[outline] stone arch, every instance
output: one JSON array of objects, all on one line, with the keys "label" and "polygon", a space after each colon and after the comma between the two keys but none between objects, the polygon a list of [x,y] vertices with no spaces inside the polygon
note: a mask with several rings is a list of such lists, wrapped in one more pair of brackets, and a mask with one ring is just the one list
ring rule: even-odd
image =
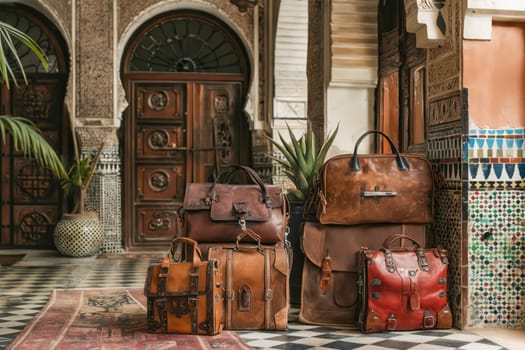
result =
[{"label": "stone arch", "polygon": [[[167,0],[168,1],[161,1],[143,10],[135,18],[130,18],[129,23],[126,24],[119,33],[117,47],[116,60],[118,67],[122,67],[126,51],[127,46],[135,33],[146,23],[155,17],[168,12],[179,10],[194,10],[201,11],[217,18],[226,24],[237,36],[244,47],[246,53],[250,72],[257,72],[258,61],[255,58],[253,42],[249,39],[249,34],[243,31],[241,24],[234,20],[232,16],[228,16],[226,11],[210,3],[201,0],[193,1],[186,0],[175,2]],[[244,110],[246,114],[252,121],[256,119],[252,107],[255,103],[252,99],[255,95],[255,90],[258,89],[257,75],[252,73],[246,83],[248,93],[247,93],[245,106]],[[125,90],[119,75],[117,84],[118,96],[118,109],[120,117],[128,105],[125,95]]]}]

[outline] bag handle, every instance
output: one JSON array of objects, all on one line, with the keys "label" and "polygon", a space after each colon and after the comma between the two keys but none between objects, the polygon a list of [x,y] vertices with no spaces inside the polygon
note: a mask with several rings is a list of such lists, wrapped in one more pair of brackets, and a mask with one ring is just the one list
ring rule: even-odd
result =
[{"label": "bag handle", "polygon": [[[221,171],[217,176],[215,180],[218,184],[219,183],[229,184],[231,180],[234,173],[240,170],[244,170],[249,176],[253,183],[258,183],[259,175],[251,168],[246,166],[238,165],[231,165],[221,170]],[[221,177],[225,177],[224,181]]]},{"label": "bag handle", "polygon": [[240,251],[242,249],[240,245],[240,241],[244,239],[245,237],[249,237],[253,239],[257,243],[255,247],[256,247],[258,252],[262,253],[263,251],[262,247],[261,246],[261,236],[249,228],[244,230],[236,237],[236,244],[235,249],[236,251]]},{"label": "bag handle", "polygon": [[227,173],[227,183],[229,182],[233,173],[237,171],[243,171],[248,174],[250,178],[253,182],[259,186],[262,193],[262,197],[261,201],[269,208],[271,207],[271,198],[268,194],[266,187],[262,180],[255,170],[249,167],[240,165],[232,165],[227,168],[223,169],[216,178],[213,184],[208,193],[207,199],[211,202],[211,200],[220,200],[216,198],[215,189],[217,183],[222,176]]},{"label": "bag handle", "polygon": [[410,168],[409,164],[405,158],[400,154],[397,148],[392,140],[389,136],[382,132],[378,130],[372,130],[366,132],[359,137],[355,145],[354,152],[351,159],[349,164],[350,170],[355,172],[360,171],[360,165],[357,153],[358,152],[358,148],[362,140],[367,136],[371,134],[377,134],[383,136],[388,142],[390,146],[391,150],[396,156],[396,160],[397,166],[400,171],[408,171]]},{"label": "bag handle", "polygon": [[201,262],[202,262],[202,252],[198,246],[198,242],[188,237],[178,237],[173,240],[171,244],[170,251],[170,255],[174,261],[178,261],[175,257],[176,252],[179,245],[187,245],[192,246],[193,250],[192,257],[193,266]]},{"label": "bag handle", "polygon": [[399,240],[406,239],[412,242],[415,247],[415,249],[421,249],[421,246],[419,242],[413,238],[409,236],[402,234],[394,234],[386,239],[383,243],[383,248],[388,249],[393,249],[391,247],[392,243]]}]

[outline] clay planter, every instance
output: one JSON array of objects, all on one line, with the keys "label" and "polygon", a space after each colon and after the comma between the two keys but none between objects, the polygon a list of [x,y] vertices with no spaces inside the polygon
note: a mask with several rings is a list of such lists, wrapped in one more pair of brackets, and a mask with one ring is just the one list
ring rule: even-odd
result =
[{"label": "clay planter", "polygon": [[97,254],[104,240],[104,232],[102,224],[98,217],[98,214],[94,212],[90,212],[82,214],[64,214],[62,218],[55,227],[54,234],[54,242],[55,246],[60,253],[66,256],[73,257],[87,257]]}]

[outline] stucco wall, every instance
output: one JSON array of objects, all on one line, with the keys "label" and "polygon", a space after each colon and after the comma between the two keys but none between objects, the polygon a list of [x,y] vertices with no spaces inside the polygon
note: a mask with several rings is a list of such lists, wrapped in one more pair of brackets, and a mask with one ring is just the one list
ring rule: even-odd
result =
[{"label": "stucco wall", "polygon": [[469,123],[471,128],[511,128],[525,126],[525,24],[519,23],[494,23],[492,30],[492,40],[465,40],[463,52],[464,56],[464,86],[469,92]]}]

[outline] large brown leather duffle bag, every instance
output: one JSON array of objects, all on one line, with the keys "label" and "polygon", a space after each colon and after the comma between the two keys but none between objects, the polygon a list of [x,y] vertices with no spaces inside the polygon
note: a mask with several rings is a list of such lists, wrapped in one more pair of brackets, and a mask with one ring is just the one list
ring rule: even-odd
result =
[{"label": "large brown leather duffle bag", "polygon": [[[152,262],[148,268],[144,289],[144,293],[147,298],[147,311],[148,331],[154,333],[197,334],[206,335],[216,335],[223,329],[223,285],[220,273],[219,264],[217,260],[202,261],[202,255],[195,241],[188,238],[182,237],[174,240],[170,252],[162,261]],[[186,245],[185,250],[191,252],[188,259],[184,261],[177,261],[175,257],[175,251],[180,249],[179,245]]]},{"label": "large brown leather duffle bag", "polygon": [[[369,223],[390,223],[423,224],[432,222],[433,196],[433,177],[430,163],[427,158],[421,155],[407,153],[401,154],[391,139],[383,131],[367,131],[357,140],[353,154],[344,154],[333,157],[325,162],[319,172],[314,185],[314,189],[308,201],[308,206],[315,206],[314,211],[319,221],[324,224],[332,224],[349,225]],[[364,138],[369,135],[380,135],[386,139],[392,149],[392,154],[357,154],[359,145]]]},{"label": "large brown leather duffle bag", "polygon": [[290,270],[288,250],[282,243],[273,245],[262,245],[257,234],[249,229],[239,235],[235,244],[216,244],[208,245],[208,259],[219,261],[224,282],[224,323],[225,329],[238,330],[286,330],[288,326],[289,302],[289,274]]},{"label": "large brown leather duffle bag", "polygon": [[[393,234],[400,234],[404,232],[421,242],[425,242],[426,230],[426,225],[382,224],[369,224],[349,226],[335,225],[324,225],[314,222],[305,222],[303,231],[302,246],[305,257],[302,280],[300,313],[299,320],[304,323],[323,325],[348,326],[357,326],[357,322],[359,310],[358,303],[358,254],[362,246],[381,248],[384,241]],[[407,242],[399,242],[403,245]]]},{"label": "large brown leather duffle bag", "polygon": [[[453,324],[447,296],[447,270],[448,266],[447,251],[443,249],[423,249],[417,241],[402,235],[395,235],[386,241],[382,249],[376,249],[362,248],[360,254],[360,291],[361,307],[359,315],[359,322],[361,330],[366,333],[389,331],[450,328]],[[409,239],[415,244],[411,247],[401,249],[392,247],[393,242],[402,239]]]},{"label": "large brown leather duffle bag", "polygon": [[[251,168],[244,166],[233,166],[222,171],[214,183],[187,183],[181,214],[183,234],[199,242],[235,242],[238,235],[246,229],[251,229],[259,235],[262,243],[274,243],[284,240],[288,220],[289,210],[285,196],[280,186],[264,184],[259,175]],[[225,179],[227,183],[235,170],[245,174],[254,184],[239,184],[219,183],[219,181]]]}]

